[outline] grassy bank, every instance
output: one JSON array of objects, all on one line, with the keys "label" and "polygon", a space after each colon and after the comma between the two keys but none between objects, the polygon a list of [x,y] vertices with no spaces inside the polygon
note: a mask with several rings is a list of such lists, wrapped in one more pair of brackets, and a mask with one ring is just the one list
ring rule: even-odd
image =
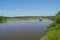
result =
[{"label": "grassy bank", "polygon": [[46,34],[39,40],[58,40],[58,38],[60,30],[60,24],[55,23],[51,23],[53,24],[48,25],[48,27],[46,31]]}]

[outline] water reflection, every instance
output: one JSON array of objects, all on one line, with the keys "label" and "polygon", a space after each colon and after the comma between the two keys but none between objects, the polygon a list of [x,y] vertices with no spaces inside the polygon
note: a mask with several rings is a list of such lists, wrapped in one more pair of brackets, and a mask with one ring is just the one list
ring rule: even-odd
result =
[{"label": "water reflection", "polygon": [[8,21],[4,20],[6,21],[0,21],[0,24],[6,23]]},{"label": "water reflection", "polygon": [[42,22],[42,19],[38,20],[41,22]]}]

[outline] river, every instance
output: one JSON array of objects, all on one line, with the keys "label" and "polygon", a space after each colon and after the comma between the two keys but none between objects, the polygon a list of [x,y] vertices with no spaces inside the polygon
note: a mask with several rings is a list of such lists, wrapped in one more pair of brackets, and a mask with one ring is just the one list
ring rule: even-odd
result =
[{"label": "river", "polygon": [[0,23],[0,40],[37,40],[45,33],[47,26],[48,25],[53,22],[50,20],[41,20],[43,21],[37,20],[9,20],[3,23]]}]

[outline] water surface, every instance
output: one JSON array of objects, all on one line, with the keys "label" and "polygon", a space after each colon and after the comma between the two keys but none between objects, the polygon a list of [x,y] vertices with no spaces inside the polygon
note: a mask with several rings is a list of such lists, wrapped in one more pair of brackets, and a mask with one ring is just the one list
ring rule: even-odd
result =
[{"label": "water surface", "polygon": [[1,23],[0,26],[0,40],[38,40],[40,37],[41,36],[44,34],[48,24],[52,23],[52,21],[50,20],[41,20],[43,21],[35,20],[17,20],[13,21],[15,20],[10,20],[4,23]]}]

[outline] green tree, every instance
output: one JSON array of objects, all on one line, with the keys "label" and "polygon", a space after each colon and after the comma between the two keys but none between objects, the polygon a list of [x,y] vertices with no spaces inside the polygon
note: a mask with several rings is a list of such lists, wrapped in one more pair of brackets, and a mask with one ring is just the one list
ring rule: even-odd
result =
[{"label": "green tree", "polygon": [[60,10],[56,15],[54,19],[56,23],[60,24]]},{"label": "green tree", "polygon": [[60,15],[60,11],[58,11],[58,14],[57,12],[56,16]]},{"label": "green tree", "polygon": [[3,19],[2,15],[1,17],[0,15],[0,21],[4,20]]}]

